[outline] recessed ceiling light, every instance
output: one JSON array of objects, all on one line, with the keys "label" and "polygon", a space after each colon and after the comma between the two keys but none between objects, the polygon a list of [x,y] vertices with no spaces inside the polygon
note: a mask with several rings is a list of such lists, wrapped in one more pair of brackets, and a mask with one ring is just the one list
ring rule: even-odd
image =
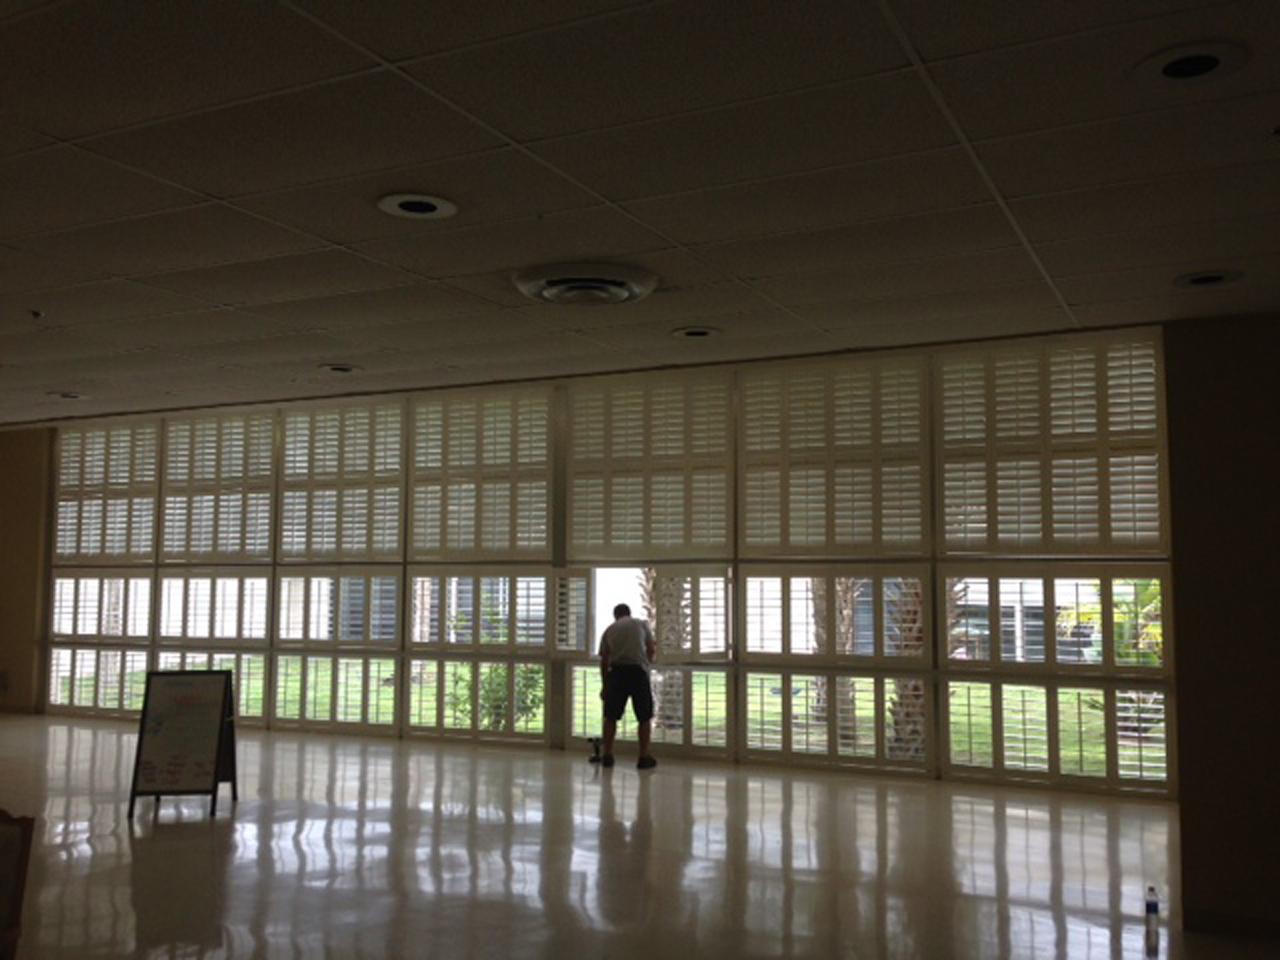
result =
[{"label": "recessed ceiling light", "polygon": [[1208,40],[1199,42],[1183,44],[1158,51],[1140,62],[1133,69],[1134,76],[1147,82],[1168,85],[1216,80],[1239,70],[1249,59],[1248,49],[1234,41]]},{"label": "recessed ceiling light", "polygon": [[48,391],[47,396],[54,398],[65,400],[77,400],[85,398],[83,394],[73,391]]},{"label": "recessed ceiling light", "polygon": [[515,285],[525,296],[538,301],[567,306],[601,306],[628,303],[642,299],[654,291],[658,284],[658,276],[642,268],[617,263],[559,263],[532,267],[519,272],[512,278]]},{"label": "recessed ceiling light", "polygon": [[679,339],[685,339],[694,340],[711,338],[718,335],[721,331],[717,328],[708,326],[696,325],[677,327],[670,332],[672,337]]},{"label": "recessed ceiling light", "polygon": [[419,193],[396,193],[381,197],[377,203],[378,208],[389,215],[404,218],[422,220],[439,220],[454,216],[459,211],[455,204],[443,198]]},{"label": "recessed ceiling light", "polygon": [[319,369],[332,373],[345,375],[357,372],[362,368],[354,364],[337,362],[335,363],[324,363],[319,365]]},{"label": "recessed ceiling light", "polygon": [[1174,285],[1182,288],[1199,289],[1222,286],[1239,281],[1243,276],[1242,271],[1230,270],[1206,270],[1186,273],[1180,275],[1174,279]]}]

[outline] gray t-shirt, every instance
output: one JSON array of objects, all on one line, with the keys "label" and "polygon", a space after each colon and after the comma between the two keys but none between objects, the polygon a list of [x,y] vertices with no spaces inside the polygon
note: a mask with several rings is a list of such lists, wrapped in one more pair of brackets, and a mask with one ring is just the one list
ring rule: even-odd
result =
[{"label": "gray t-shirt", "polygon": [[610,665],[639,665],[647,670],[650,666],[646,643],[653,643],[653,635],[647,621],[631,617],[624,617],[614,621],[604,632],[600,645],[600,654],[608,653]]}]

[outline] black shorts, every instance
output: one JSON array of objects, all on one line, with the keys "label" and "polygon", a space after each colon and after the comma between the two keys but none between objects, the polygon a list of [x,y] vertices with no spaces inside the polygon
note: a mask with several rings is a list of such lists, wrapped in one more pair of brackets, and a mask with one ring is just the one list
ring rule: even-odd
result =
[{"label": "black shorts", "polygon": [[621,720],[628,698],[631,699],[633,712],[637,722],[642,723],[653,718],[654,706],[648,673],[643,667],[636,665],[619,665],[611,668],[605,678],[604,687],[604,716],[615,721]]}]

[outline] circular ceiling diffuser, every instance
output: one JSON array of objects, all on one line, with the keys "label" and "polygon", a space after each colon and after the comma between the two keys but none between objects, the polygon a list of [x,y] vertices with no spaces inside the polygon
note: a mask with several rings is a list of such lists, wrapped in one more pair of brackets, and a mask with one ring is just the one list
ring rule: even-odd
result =
[{"label": "circular ceiling diffuser", "polygon": [[658,279],[656,275],[644,269],[626,265],[609,263],[560,263],[529,268],[516,274],[512,279],[521,293],[533,300],[561,305],[584,306],[601,306],[635,302],[647,296],[657,287]]},{"label": "circular ceiling diffuser", "polygon": [[1142,82],[1157,85],[1196,83],[1219,79],[1238,71],[1249,59],[1249,51],[1242,45],[1228,40],[1206,40],[1165,48],[1149,56],[1133,67],[1132,74]]},{"label": "circular ceiling diffuser", "polygon": [[1243,272],[1236,270],[1205,270],[1181,274],[1174,279],[1174,285],[1181,288],[1202,289],[1221,286],[1236,282],[1243,278]]},{"label": "circular ceiling diffuser", "polygon": [[670,331],[670,335],[676,339],[697,340],[709,338],[716,336],[721,332],[718,328],[704,325],[680,326]]},{"label": "circular ceiling diffuser", "polygon": [[457,205],[443,198],[419,193],[396,193],[381,197],[377,203],[378,208],[389,215],[404,218],[420,220],[437,220],[452,217],[458,212]]}]

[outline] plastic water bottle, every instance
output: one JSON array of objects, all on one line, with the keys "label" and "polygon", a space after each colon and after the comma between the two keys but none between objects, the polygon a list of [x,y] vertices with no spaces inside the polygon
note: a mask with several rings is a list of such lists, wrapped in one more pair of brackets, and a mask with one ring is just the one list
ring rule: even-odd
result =
[{"label": "plastic water bottle", "polygon": [[1147,885],[1145,899],[1145,951],[1148,956],[1156,956],[1159,946],[1159,901],[1155,885]]}]

